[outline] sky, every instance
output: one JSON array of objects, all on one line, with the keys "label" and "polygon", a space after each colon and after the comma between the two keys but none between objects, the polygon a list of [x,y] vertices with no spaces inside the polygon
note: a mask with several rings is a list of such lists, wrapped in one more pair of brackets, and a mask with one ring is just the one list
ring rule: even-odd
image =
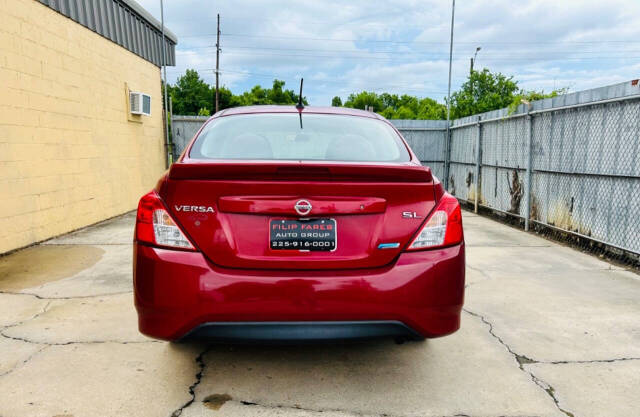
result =
[{"label": "sky", "polygon": [[[356,0],[219,0],[164,0],[165,24],[179,39],[176,49],[177,66],[168,68],[168,82],[172,83],[189,68],[196,69],[207,82],[214,84],[216,15],[221,15],[220,83],[238,94],[257,84],[269,87],[274,78],[285,80],[287,88],[298,90],[300,77],[304,77],[304,95],[311,105],[329,105],[333,96],[340,96],[344,102],[349,94],[365,90],[428,97],[443,102],[447,94],[451,0],[400,0],[394,1]],[[457,0],[455,14],[452,81],[452,92],[459,88],[469,74],[470,59],[479,46],[475,69],[487,68],[514,77],[522,88],[548,91],[561,88],[577,91],[640,78],[640,0]],[[160,0],[137,0],[143,7],[160,20]]]}]

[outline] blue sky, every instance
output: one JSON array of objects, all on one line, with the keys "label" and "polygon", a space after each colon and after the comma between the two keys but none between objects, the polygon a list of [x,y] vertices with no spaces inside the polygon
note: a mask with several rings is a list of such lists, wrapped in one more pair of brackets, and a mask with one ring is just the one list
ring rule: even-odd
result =
[{"label": "blue sky", "polygon": [[[352,0],[298,1],[264,0],[208,1],[204,0],[165,0],[165,25],[178,36],[177,66],[167,69],[170,84],[188,68],[195,68],[210,84],[214,81],[216,14],[221,14],[221,83],[237,93],[257,85],[270,86],[275,77],[286,81],[287,87],[296,89],[302,75],[305,79],[305,95],[312,105],[328,105],[335,94],[345,99],[349,93],[363,90],[431,97],[441,102],[446,95],[451,2],[447,0],[397,1]],[[482,48],[478,54],[476,69],[485,67],[514,77],[522,88],[550,91],[555,88],[567,87],[574,91],[640,78],[640,0],[457,0],[452,90],[456,89],[468,76],[470,58],[478,46]],[[140,4],[159,19],[160,13],[159,0],[137,0]]]}]

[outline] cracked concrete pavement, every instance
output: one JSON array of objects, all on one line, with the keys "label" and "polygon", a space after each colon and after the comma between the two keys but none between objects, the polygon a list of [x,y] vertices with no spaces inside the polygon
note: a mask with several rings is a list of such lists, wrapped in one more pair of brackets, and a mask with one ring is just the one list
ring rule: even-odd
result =
[{"label": "cracked concrete pavement", "polygon": [[470,213],[464,213],[468,268],[466,301],[460,332],[444,338],[400,345],[387,341],[342,345],[295,346],[235,346],[164,343],[139,335],[131,290],[131,240],[134,217],[132,213],[0,258],[0,416],[287,416],[599,416],[639,416],[640,410],[640,284],[639,275],[575,250]]}]

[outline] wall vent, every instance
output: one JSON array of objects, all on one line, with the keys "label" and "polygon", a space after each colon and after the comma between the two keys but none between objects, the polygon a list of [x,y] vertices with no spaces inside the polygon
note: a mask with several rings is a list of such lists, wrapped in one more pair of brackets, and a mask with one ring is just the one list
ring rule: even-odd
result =
[{"label": "wall vent", "polygon": [[143,115],[150,116],[151,112],[151,97],[146,94],[138,92],[130,92],[130,110],[131,114],[136,115]]}]

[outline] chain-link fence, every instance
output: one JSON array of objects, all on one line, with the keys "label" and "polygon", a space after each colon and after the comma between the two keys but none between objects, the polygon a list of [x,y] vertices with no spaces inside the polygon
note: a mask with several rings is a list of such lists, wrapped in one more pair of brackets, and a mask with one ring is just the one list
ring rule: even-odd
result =
[{"label": "chain-link fence", "polygon": [[506,109],[454,121],[451,131],[450,162],[448,188],[455,196],[477,207],[485,207],[520,220],[526,229],[531,228],[623,260],[638,264],[640,248],[640,92],[636,82],[577,93],[523,105],[511,116]]},{"label": "chain-link fence", "polygon": [[171,133],[173,156],[175,161],[179,157],[194,136],[209,118],[208,116],[193,116],[171,115]]},{"label": "chain-link fence", "polygon": [[[503,109],[455,120],[448,130],[446,120],[391,120],[407,141],[423,164],[431,167],[433,172],[458,199],[468,203],[476,210],[489,209],[522,226],[527,230],[532,229],[630,263],[640,264],[640,87],[636,81],[556,97],[519,106],[513,113]],[[180,153],[207,118],[194,116],[173,116],[172,127],[176,153]]]},{"label": "chain-link fence", "polygon": [[390,122],[398,129],[408,143],[411,148],[421,161],[423,165],[429,166],[436,177],[441,178],[445,178],[445,152],[447,133],[447,122],[443,120],[391,120]]}]

